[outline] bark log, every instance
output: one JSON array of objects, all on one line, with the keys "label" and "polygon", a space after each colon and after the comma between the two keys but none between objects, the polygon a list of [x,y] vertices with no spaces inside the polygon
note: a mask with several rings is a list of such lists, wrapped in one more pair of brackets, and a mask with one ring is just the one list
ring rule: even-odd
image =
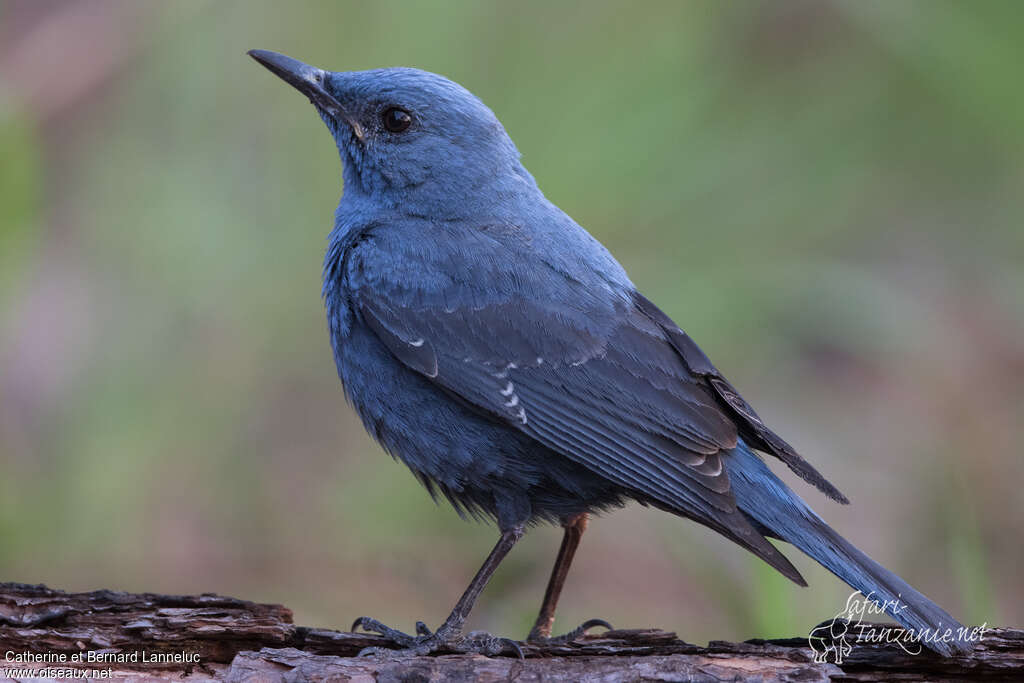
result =
[{"label": "bark log", "polygon": [[280,605],[259,604],[216,595],[180,596],[111,592],[67,593],[42,586],[0,583],[0,676],[28,678],[31,674],[16,669],[32,669],[56,679],[69,668],[89,671],[92,675],[134,680],[223,681],[349,680],[562,681],[706,681],[719,680],[850,681],[889,679],[904,681],[980,680],[1024,680],[1024,629],[989,629],[970,655],[947,660],[928,652],[911,656],[895,644],[856,644],[840,663],[816,663],[806,637],[737,643],[714,641],[703,647],[684,642],[671,633],[658,630],[622,630],[588,636],[570,645],[524,646],[525,659],[448,654],[393,660],[354,657],[364,646],[388,646],[384,639],[371,634],[341,632],[294,626],[291,611]]}]

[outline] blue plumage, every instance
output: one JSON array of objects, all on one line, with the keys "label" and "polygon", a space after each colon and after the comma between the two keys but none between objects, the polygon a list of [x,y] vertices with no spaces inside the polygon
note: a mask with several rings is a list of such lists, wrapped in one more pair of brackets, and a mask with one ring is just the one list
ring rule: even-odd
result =
[{"label": "blue plumage", "polygon": [[[495,518],[503,538],[439,632],[409,637],[366,618],[358,622],[418,651],[466,646],[461,624],[491,572],[530,522],[561,521],[568,531],[533,637],[548,637],[558,593],[587,514],[634,500],[698,521],[737,542],[799,584],[803,577],[765,536],[788,540],[860,591],[890,598],[898,592],[909,607],[894,616],[909,627],[960,626],[949,615],[837,535],[768,469],[751,447],[774,456],[834,500],[846,499],[787,443],[771,431],[687,335],[638,291],[610,252],[542,195],[494,113],[461,86],[434,74],[411,69],[328,73],[274,53],[253,51],[255,58],[311,98],[335,138],[343,164],[344,189],[324,264],[323,292],[335,362],[347,395],[369,432],[394,456],[402,460],[433,493],[445,495],[460,511]],[[932,644],[945,655],[964,650],[965,644]]]},{"label": "blue plumage", "polygon": [[958,621],[899,577],[877,563],[843,538],[808,507],[806,503],[775,476],[758,455],[741,442],[726,461],[733,491],[744,512],[763,534],[789,542],[820,563],[843,581],[884,606],[887,613],[905,626],[928,638],[926,644],[941,654],[949,656],[970,650],[968,643],[955,640],[950,643],[940,637],[948,629],[955,633],[962,627]]}]

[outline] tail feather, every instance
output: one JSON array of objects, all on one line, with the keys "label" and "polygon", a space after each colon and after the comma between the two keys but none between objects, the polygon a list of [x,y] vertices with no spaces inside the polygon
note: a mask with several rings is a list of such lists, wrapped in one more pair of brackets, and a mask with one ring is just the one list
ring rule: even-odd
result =
[{"label": "tail feather", "polygon": [[[831,528],[779,479],[774,475],[761,458],[741,442],[725,461],[736,498],[741,509],[764,533],[792,544],[821,564],[853,588],[876,601],[896,621],[918,634],[942,634],[949,628],[953,634],[963,635],[962,625],[940,607],[896,575],[876,562],[852,545]],[[971,651],[971,644],[961,637],[950,641],[938,638],[924,638],[923,644],[946,657]]]}]

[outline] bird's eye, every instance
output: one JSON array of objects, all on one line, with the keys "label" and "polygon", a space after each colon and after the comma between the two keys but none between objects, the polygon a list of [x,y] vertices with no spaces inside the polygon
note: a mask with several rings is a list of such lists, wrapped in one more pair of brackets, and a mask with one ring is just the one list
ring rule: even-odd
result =
[{"label": "bird's eye", "polygon": [[395,133],[399,133],[404,131],[409,128],[412,122],[412,116],[406,111],[400,108],[394,107],[390,107],[383,112],[382,117],[382,121],[386,130]]}]

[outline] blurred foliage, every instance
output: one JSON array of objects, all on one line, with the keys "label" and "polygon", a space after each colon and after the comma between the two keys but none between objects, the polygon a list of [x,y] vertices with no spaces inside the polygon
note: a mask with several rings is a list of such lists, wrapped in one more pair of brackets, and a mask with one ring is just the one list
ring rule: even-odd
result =
[{"label": "blurred foliage", "polygon": [[39,144],[33,137],[27,121],[12,111],[0,92],[0,200],[3,212],[0,224],[0,306],[7,305],[6,297],[14,288],[15,281],[23,274],[23,268],[30,260],[29,250],[38,231],[36,221],[39,201],[40,165],[38,156]]},{"label": "blurred foliage", "polygon": [[[690,332],[766,418],[853,499],[840,510],[800,483],[798,489],[850,539],[967,621],[1021,625],[1024,609],[1020,445],[1024,438],[1024,90],[1019,87],[1024,11],[1018,2],[678,2],[221,3],[35,2],[0,2],[0,539],[0,579],[43,582],[62,588],[224,593],[290,605],[299,623],[344,627],[362,613],[409,629],[415,619],[440,622],[493,542],[494,531],[432,504],[407,471],[370,442],[346,405],[333,368],[319,297],[320,261],[342,181],[336,151],[309,104],[244,56],[248,48],[272,48],[333,70],[409,65],[443,73],[476,92],[500,116],[546,194],[614,251],[641,288]],[[791,551],[812,587],[800,590],[710,532],[664,514],[633,507],[591,524],[559,611],[563,628],[598,615],[624,627],[661,626],[692,641],[794,635],[841,610],[849,589]],[[471,620],[474,627],[524,634],[539,603],[561,532],[541,529],[527,536],[502,567]]]}]

